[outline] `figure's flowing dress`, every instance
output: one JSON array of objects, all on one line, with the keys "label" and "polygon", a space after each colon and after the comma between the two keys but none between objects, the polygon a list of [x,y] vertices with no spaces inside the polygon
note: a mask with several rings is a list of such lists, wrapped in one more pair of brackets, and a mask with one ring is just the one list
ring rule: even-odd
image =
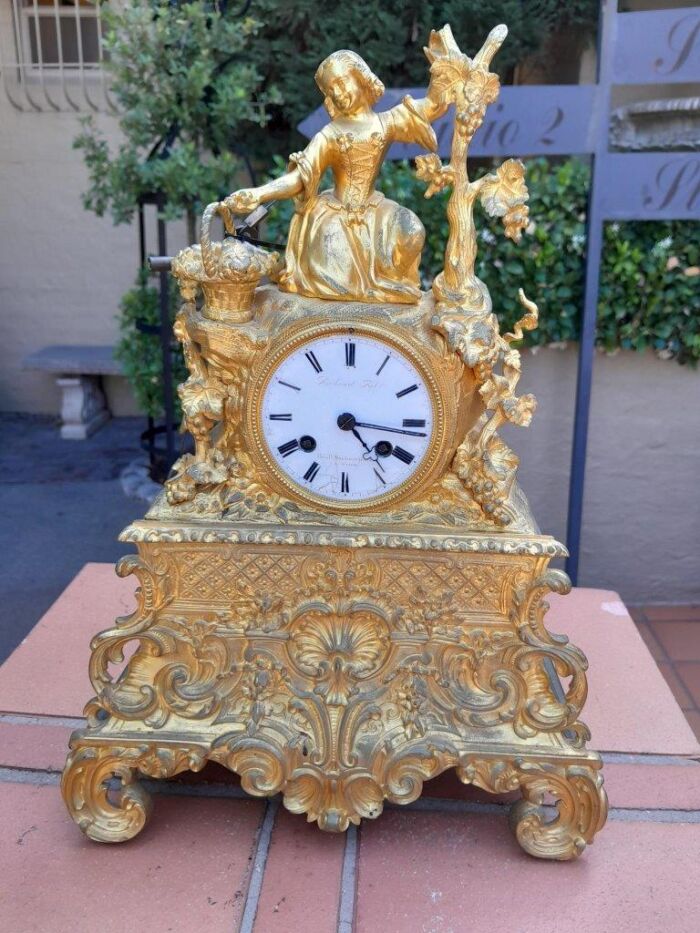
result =
[{"label": "figure's flowing dress", "polygon": [[[285,266],[279,284],[282,290],[309,296],[341,300],[365,300],[396,303],[416,303],[421,297],[418,269],[425,234],[422,224],[415,214],[373,189],[388,147],[395,141],[413,142],[433,151],[438,147],[434,131],[411,98],[406,96],[402,103],[388,111],[376,114],[351,132],[345,132],[334,122],[318,131],[304,151],[290,155],[289,169],[298,169],[304,188],[296,200],[296,211],[290,225]],[[327,167],[333,172],[336,188],[317,192],[320,180]]]}]

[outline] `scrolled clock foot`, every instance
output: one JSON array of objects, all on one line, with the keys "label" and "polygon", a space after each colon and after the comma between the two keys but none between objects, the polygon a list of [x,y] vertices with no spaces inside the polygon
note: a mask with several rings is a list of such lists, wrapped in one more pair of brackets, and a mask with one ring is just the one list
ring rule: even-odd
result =
[{"label": "scrolled clock foot", "polygon": [[136,836],[145,826],[151,811],[151,797],[137,780],[139,749],[84,745],[73,750],[69,755],[62,776],[61,787],[63,798],[71,816],[83,833],[94,841],[113,843],[126,841]]},{"label": "scrolled clock foot", "polygon": [[[605,824],[608,806],[602,775],[598,769],[584,765],[559,766],[539,763],[518,762],[519,781],[524,798],[514,804],[510,813],[510,825],[521,847],[532,856],[545,859],[568,860],[577,858]],[[552,807],[547,800],[548,795],[552,800]]]}]

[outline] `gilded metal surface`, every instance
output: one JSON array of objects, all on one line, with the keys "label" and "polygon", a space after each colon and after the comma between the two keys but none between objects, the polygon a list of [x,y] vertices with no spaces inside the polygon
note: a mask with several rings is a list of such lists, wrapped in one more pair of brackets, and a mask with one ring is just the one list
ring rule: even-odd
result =
[{"label": "gilded metal surface", "polygon": [[[516,396],[523,331],[537,325],[537,306],[520,293],[525,313],[512,332],[501,336],[486,287],[475,275],[474,204],[503,219],[507,235],[517,240],[528,219],[522,164],[511,160],[476,182],[468,181],[466,159],[470,140],[498,93],[498,78],[487,69],[507,30],[497,26],[473,60],[462,54],[447,26],[429,40],[430,81],[427,96],[379,115],[372,110],[382,85],[357,54],[339,51],[324,61],[316,74],[332,119],[275,183],[233,194],[205,211],[201,244],[183,251],[172,264],[184,300],[175,325],[190,375],[180,389],[184,428],[194,436],[196,451],[183,457],[148,515],[121,534],[139,550],[118,565],[120,575],[137,574],[140,584],[136,611],[93,639],[90,673],[95,695],[86,708],[88,727],[74,735],[63,779],[64,800],[77,823],[93,840],[122,842],[142,830],[150,805],[137,776],[167,777],[214,759],[240,774],[244,789],[255,795],[282,794],[286,806],[332,832],[380,815],[384,800],[405,804],[419,797],[425,780],[454,767],[461,780],[496,793],[520,789],[524,798],[511,811],[515,836],[526,851],[541,858],[574,859],[604,824],[607,806],[597,754],[585,750],[588,730],[579,718],[586,696],[586,660],[580,650],[545,628],[546,592],[567,593],[569,580],[547,562],[565,553],[560,543],[540,534],[514,478],[518,460],[495,432],[505,422],[527,426],[536,407],[533,396]],[[434,432],[423,464],[394,494],[345,506],[301,492],[274,464],[261,431],[261,398],[272,368],[308,338],[351,328],[386,340],[418,368],[432,400]],[[454,104],[456,118],[451,160],[445,167],[434,154],[417,159],[417,171],[431,193],[451,186],[446,266],[427,294],[418,289],[418,263],[423,234],[416,216],[376,193],[374,182],[390,141],[405,138],[435,148],[430,121]],[[231,231],[231,214],[283,196],[297,199],[285,260],[233,238],[212,243],[211,222],[218,213]],[[325,166],[333,170],[334,190],[319,193],[316,186]],[[555,818],[542,805],[549,795],[557,802]]]},{"label": "gilded metal surface", "polygon": [[[184,517],[286,524],[330,523],[349,526],[357,523],[411,525],[428,532],[431,528],[452,527],[482,531],[503,527],[513,532],[536,533],[536,526],[514,478],[519,459],[494,433],[503,421],[526,424],[534,400],[530,395],[517,399],[513,393],[520,371],[520,354],[509,345],[518,333],[495,336],[504,374],[468,367],[433,325],[436,310],[433,296],[427,293],[418,305],[401,307],[356,302],[341,305],[282,295],[275,286],[257,289],[250,321],[237,325],[207,318],[193,300],[185,302],[174,327],[177,336],[182,340],[191,377],[179,388],[184,414],[184,424],[196,440],[196,454],[183,456],[175,466],[175,475],[149,513],[149,518],[174,521]],[[411,359],[420,359],[428,380],[435,386],[436,400],[444,409],[444,437],[432,453],[436,468],[413,478],[402,491],[400,503],[379,508],[368,503],[352,508],[353,516],[342,515],[342,509],[302,500],[287,487],[263,456],[264,446],[251,433],[259,418],[259,372],[270,366],[270,358],[308,328],[373,327]],[[476,371],[485,376],[482,384],[477,381]]]},{"label": "gilded metal surface", "polygon": [[[499,25],[473,60],[461,53],[448,26],[431,35],[426,54],[431,63],[428,96],[419,102],[408,99],[385,115],[376,115],[366,97],[375,77],[354,53],[337,53],[320,66],[318,79],[334,112],[334,121],[314,138],[288,174],[260,188],[240,191],[205,210],[202,244],[182,252],[172,266],[185,300],[176,324],[176,334],[183,343],[191,375],[180,389],[186,427],[197,440],[197,454],[181,458],[174,478],[167,484],[167,498],[152,511],[151,517],[171,518],[168,506],[193,503],[189,513],[238,519],[294,522],[298,514],[277,484],[270,486],[271,465],[254,461],[262,445],[243,431],[242,410],[255,404],[248,396],[251,372],[261,365],[283,321],[288,327],[314,316],[341,324],[359,318],[377,322],[408,357],[425,348],[434,379],[452,381],[458,413],[452,424],[458,436],[450,453],[451,467],[431,484],[410,483],[405,508],[384,513],[390,523],[452,524],[480,529],[496,526],[529,533],[536,529],[514,481],[519,459],[495,433],[502,423],[528,426],[537,405],[533,395],[515,395],[522,363],[514,343],[537,324],[537,305],[519,291],[525,313],[512,332],[501,336],[487,288],[474,274],[477,240],[473,212],[477,199],[488,213],[502,217],[506,235],[518,241],[528,218],[524,167],[514,159],[473,183],[466,169],[469,144],[499,90],[498,78],[487,67],[508,32]],[[345,123],[352,122],[355,143],[365,137],[377,121],[394,132],[406,122],[429,149],[434,136],[428,122],[455,105],[455,126],[450,164],[444,167],[436,154],[417,158],[417,173],[428,185],[427,196],[450,186],[452,190],[447,209],[450,231],[444,268],[427,296],[410,284],[405,250],[392,241],[379,216],[405,211],[372,190],[388,142],[370,146],[371,156],[353,156],[354,142],[324,163],[317,161]],[[275,254],[265,264],[258,249],[247,244],[211,244],[209,223],[217,211],[230,226],[230,212],[251,209],[261,202],[300,195],[288,242],[285,271],[278,274]],[[374,239],[391,244],[393,285],[378,286]],[[317,176],[303,167],[311,162],[333,168],[336,192],[316,193]],[[318,509],[305,513],[301,521],[320,520],[328,510],[339,522],[338,510],[317,502]],[[264,272],[278,279],[280,287],[253,288]],[[357,279],[339,286],[339,270]],[[411,296],[391,291],[401,281]],[[402,223],[394,217],[390,230],[402,231]],[[195,304],[200,288],[203,302]]]},{"label": "gilded metal surface", "polygon": [[[599,757],[582,750],[588,732],[578,717],[586,695],[585,657],[565,639],[549,634],[543,624],[546,592],[569,590],[564,573],[546,570],[548,558],[522,554],[434,553],[399,550],[250,545],[157,543],[139,545],[140,555],[122,560],[119,575],[136,573],[141,585],[136,611],[93,639],[90,677],[97,696],[87,705],[89,729],[74,736],[63,791],[72,814],[91,838],[114,842],[134,836],[146,822],[147,802],[136,775],[168,776],[215,759],[240,774],[244,788],[257,796],[281,792],[286,806],[333,832],[380,813],[385,799],[404,804],[418,798],[424,781],[453,766],[461,779],[496,793],[521,788],[525,799],[514,813],[516,835],[527,852],[548,857],[567,858],[577,856],[605,819]],[[564,698],[557,698],[544,668],[547,661],[569,682]],[[539,804],[545,792],[559,800],[559,818],[547,823]],[[123,674],[113,673],[127,645],[138,646]],[[112,773],[123,780],[121,790],[110,798],[103,784]]]},{"label": "gilded metal surface", "polygon": [[[266,201],[294,198],[296,210],[290,226],[284,269],[279,280],[281,290],[307,296],[344,301],[361,300],[402,304],[418,302],[421,296],[418,268],[426,231],[415,214],[376,191],[374,185],[387,152],[393,142],[412,142],[435,152],[438,142],[430,124],[446,112],[450,103],[431,75],[426,97],[416,101],[408,96],[391,110],[377,114],[372,108],[384,92],[384,86],[358,54],[343,49],[330,55],[319,67],[315,77],[332,121],[314,136],[304,151],[291,154],[287,173],[263,186],[236,191],[223,202],[224,211],[247,213]],[[333,173],[333,189],[318,192],[319,184],[327,168]]]},{"label": "gilded metal surface", "polygon": [[222,243],[213,241],[211,235],[211,223],[220,212],[220,205],[215,203],[207,206],[202,216],[201,243],[181,251],[173,261],[172,270],[179,281],[183,296],[186,300],[194,296],[198,288],[202,289],[205,298],[203,314],[207,319],[235,323],[243,323],[253,317],[250,308],[254,298],[255,290],[263,277],[273,275],[278,265],[278,253],[270,253],[245,241],[232,237]]},{"label": "gilded metal surface", "polygon": [[132,543],[238,543],[261,544],[295,544],[357,548],[378,547],[420,550],[558,557],[567,557],[566,548],[553,538],[541,535],[469,534],[438,530],[428,535],[418,527],[412,529],[409,525],[387,528],[367,526],[344,527],[309,525],[287,526],[283,527],[263,524],[195,521],[188,523],[144,520],[132,523],[120,535],[120,541]]},{"label": "gilded metal surface", "polygon": [[420,344],[406,340],[402,330],[359,317],[350,325],[333,322],[315,323],[302,322],[300,326],[289,327],[269,348],[256,371],[252,371],[247,397],[247,432],[250,453],[257,473],[268,476],[277,489],[321,509],[328,505],[323,499],[290,483],[278,467],[267,448],[262,423],[261,400],[270,378],[282,361],[306,342],[317,337],[351,332],[356,336],[375,337],[396,348],[411,360],[423,378],[429,390],[433,417],[434,431],[429,452],[418,470],[401,486],[387,494],[358,502],[333,503],[334,514],[353,513],[370,513],[411,498],[415,491],[429,486],[438,473],[444,472],[448,459],[454,456],[457,441],[455,435],[458,395],[455,368],[435,365],[435,354],[426,353]]}]

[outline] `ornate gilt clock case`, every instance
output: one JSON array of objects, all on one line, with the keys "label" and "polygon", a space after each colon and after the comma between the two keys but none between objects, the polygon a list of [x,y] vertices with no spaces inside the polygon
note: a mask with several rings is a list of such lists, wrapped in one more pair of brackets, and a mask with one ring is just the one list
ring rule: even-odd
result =
[{"label": "ornate gilt clock case", "polygon": [[[474,204],[503,219],[506,234],[517,240],[528,221],[523,166],[512,160],[472,183],[465,170],[468,144],[498,92],[498,79],[487,68],[507,32],[497,26],[473,60],[461,53],[447,27],[432,35],[426,53],[432,67],[427,95],[380,114],[372,109],[382,85],[358,55],[340,51],[322,63],[316,76],[332,120],[271,184],[237,192],[203,212],[201,244],[183,251],[172,264],[184,300],[175,325],[191,375],[180,388],[185,427],[195,439],[195,453],[183,456],[145,519],[129,525],[120,538],[138,547],[116,570],[140,579],[136,610],[93,639],[90,674],[96,695],[87,705],[88,727],[74,734],[63,780],[63,796],[74,819],[91,839],[122,842],[144,826],[151,806],[138,776],[166,777],[216,760],[239,774],[245,791],[258,795],[282,794],[285,807],[334,832],[380,814],[385,800],[407,804],[419,797],[425,780],[453,767],[462,781],[497,793],[522,790],[511,816],[517,840],[533,856],[564,859],[578,856],[606,820],[600,757],[584,748],[589,733],[578,717],[586,697],[585,656],[544,626],[547,592],[567,593],[568,578],[547,565],[565,549],[539,532],[515,479],[517,459],[495,432],[502,423],[529,424],[536,400],[515,394],[521,363],[516,344],[537,321],[537,306],[520,293],[524,314],[511,333],[501,334],[487,289],[475,274]],[[398,138],[436,149],[431,123],[455,104],[455,128],[449,165],[430,154],[415,160],[428,194],[451,187],[446,265],[429,291],[421,291],[417,273],[423,231],[415,215],[376,192],[374,182],[388,146]],[[284,260],[236,236],[213,242],[212,223],[219,215],[234,234],[232,216],[285,196],[297,203]],[[327,167],[333,172],[334,189],[319,192],[317,183]],[[542,806],[548,795],[556,802],[556,812]],[[112,673],[133,648],[119,677]]]}]

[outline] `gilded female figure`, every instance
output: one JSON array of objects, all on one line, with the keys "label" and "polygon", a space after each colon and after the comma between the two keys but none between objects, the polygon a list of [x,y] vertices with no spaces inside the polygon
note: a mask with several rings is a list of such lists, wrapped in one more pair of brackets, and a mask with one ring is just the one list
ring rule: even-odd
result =
[{"label": "gilded female figure", "polygon": [[[328,56],[314,75],[332,121],[315,135],[303,152],[291,154],[286,174],[262,186],[236,191],[223,202],[227,210],[245,214],[264,202],[294,197],[296,210],[290,226],[284,271],[278,284],[282,290],[327,299],[401,303],[416,303],[420,297],[418,266],[425,235],[423,225],[414,213],[384,196],[373,188],[389,146],[396,141],[416,143],[431,151],[437,150],[437,140],[430,123],[447,111],[432,82],[425,98],[417,101],[406,95],[402,103],[380,114],[372,109],[384,92],[384,86],[358,54],[344,49]],[[318,192],[319,181],[329,167],[334,179],[334,188]]]}]

